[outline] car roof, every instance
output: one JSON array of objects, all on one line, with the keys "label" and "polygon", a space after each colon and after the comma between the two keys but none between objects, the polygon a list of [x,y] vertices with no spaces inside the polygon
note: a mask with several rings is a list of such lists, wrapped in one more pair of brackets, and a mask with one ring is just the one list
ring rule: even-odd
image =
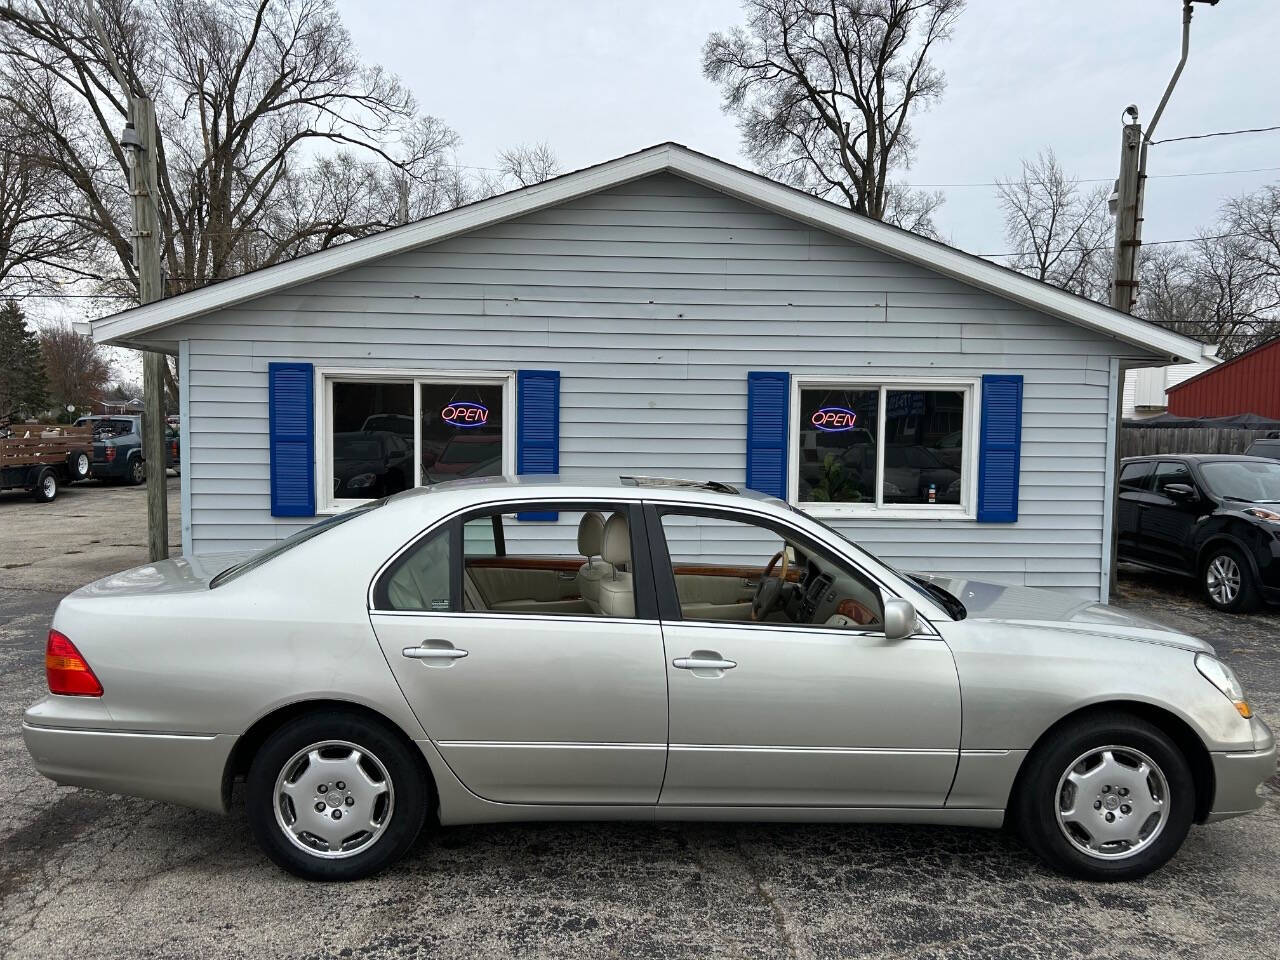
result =
[{"label": "car roof", "polygon": [[1268,459],[1239,454],[1185,453],[1170,453],[1168,454],[1158,454],[1144,455],[1125,458],[1120,462],[1124,464],[1135,462],[1163,460],[1184,460],[1198,462],[1227,461],[1251,461]]}]

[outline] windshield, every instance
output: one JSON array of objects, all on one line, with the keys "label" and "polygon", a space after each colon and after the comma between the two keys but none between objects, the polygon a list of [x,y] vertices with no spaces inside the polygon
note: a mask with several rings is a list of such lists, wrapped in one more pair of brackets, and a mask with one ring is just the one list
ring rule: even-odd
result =
[{"label": "windshield", "polygon": [[342,524],[381,506],[387,501],[383,498],[348,510],[342,513],[327,517],[303,529],[283,540],[254,554],[249,558],[222,571],[210,581],[210,589],[215,588],[260,566],[301,544],[306,542]]},{"label": "windshield", "polygon": [[1280,462],[1238,460],[1209,462],[1201,464],[1201,471],[1211,493],[1221,498],[1241,501],[1275,503],[1280,501]]},{"label": "windshield", "polygon": [[953,619],[962,620],[967,616],[967,611],[962,602],[944,589],[928,581],[897,569],[882,558],[873,555],[847,536],[824,521],[793,506],[787,505],[791,511],[802,515],[853,548],[858,552],[891,571],[902,581],[933,604],[941,606]]}]

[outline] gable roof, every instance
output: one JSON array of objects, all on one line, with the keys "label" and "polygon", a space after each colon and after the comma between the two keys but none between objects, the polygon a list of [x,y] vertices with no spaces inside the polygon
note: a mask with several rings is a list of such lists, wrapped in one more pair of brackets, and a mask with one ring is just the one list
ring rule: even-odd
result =
[{"label": "gable roof", "polygon": [[160,328],[349,269],[659,173],[671,173],[755,205],[900,258],[995,295],[1079,325],[1169,359],[1190,362],[1202,358],[1202,343],[943,244],[856,213],[849,209],[676,144],[666,143],[415,222],[91,322],[92,335],[97,342],[115,345],[139,345]]}]

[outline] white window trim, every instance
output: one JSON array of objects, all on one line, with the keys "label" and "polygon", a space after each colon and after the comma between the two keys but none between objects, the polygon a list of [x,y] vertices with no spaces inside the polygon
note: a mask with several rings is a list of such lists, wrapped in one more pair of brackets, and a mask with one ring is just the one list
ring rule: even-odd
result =
[{"label": "white window trim", "polygon": [[330,441],[332,418],[332,386],[335,381],[354,382],[390,382],[413,383],[414,455],[414,487],[421,485],[421,459],[419,452],[421,441],[420,395],[422,385],[458,383],[501,386],[503,390],[502,408],[503,426],[503,474],[514,475],[516,471],[516,372],[481,370],[423,370],[416,368],[317,367],[315,371],[314,392],[314,442],[315,464],[313,481],[317,492],[317,516],[335,514],[371,501],[367,499],[335,498],[332,494],[332,445]]},{"label": "white window trim", "polygon": [[[823,519],[859,519],[959,520],[976,521],[977,481],[979,449],[979,399],[981,395],[981,379],[977,377],[939,378],[851,377],[841,376],[792,375],[791,382],[787,457],[788,461],[787,502],[811,515]],[[885,391],[912,389],[951,390],[964,392],[963,442],[966,451],[962,469],[960,505],[899,504],[885,505],[879,478],[883,476],[884,445],[882,441],[886,414]],[[881,390],[881,400],[878,404],[877,438],[876,499],[874,503],[828,503],[799,501],[800,397],[801,389],[826,388],[843,390],[876,389]]]}]

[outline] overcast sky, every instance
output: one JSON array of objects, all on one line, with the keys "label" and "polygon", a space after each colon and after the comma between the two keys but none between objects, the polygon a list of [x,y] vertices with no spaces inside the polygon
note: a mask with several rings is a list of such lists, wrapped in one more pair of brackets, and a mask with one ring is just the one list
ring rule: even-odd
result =
[{"label": "overcast sky", "polygon": [[[424,111],[442,117],[464,137],[461,160],[487,167],[501,147],[545,139],[569,171],[669,139],[735,163],[743,163],[734,122],[721,112],[716,89],[700,75],[700,51],[708,33],[743,22],[738,0],[553,0],[438,2],[415,0],[338,0],[361,56],[399,73],[416,93]],[[981,183],[1018,173],[1020,158],[1051,144],[1070,173],[1079,177],[1115,179],[1122,110],[1134,102],[1149,121],[1179,54],[1180,0],[972,0],[949,43],[936,56],[949,84],[942,103],[914,121],[919,146],[915,166],[902,179],[921,184]],[[1189,61],[1155,138],[1280,124],[1280,1],[1224,0],[1216,8],[1197,3]],[[1161,179],[1164,175],[1280,166],[1280,132],[1185,142],[1152,147],[1144,240],[1184,238],[1211,222],[1222,199],[1279,178],[1280,171]],[[945,238],[972,253],[1004,252],[1003,224],[990,186],[945,187],[947,202],[936,219]]]}]

